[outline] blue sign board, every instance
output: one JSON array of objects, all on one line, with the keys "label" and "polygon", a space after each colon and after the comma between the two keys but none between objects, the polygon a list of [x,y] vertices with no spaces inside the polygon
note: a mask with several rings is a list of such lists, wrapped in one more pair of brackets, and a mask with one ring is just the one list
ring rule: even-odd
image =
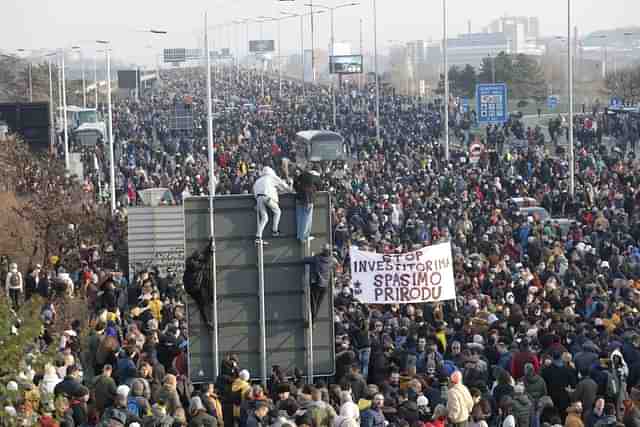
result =
[{"label": "blue sign board", "polygon": [[479,124],[505,123],[508,119],[507,88],[505,83],[499,83],[497,84],[478,84],[476,88],[477,116]]},{"label": "blue sign board", "polygon": [[610,101],[610,106],[613,107],[620,107],[624,104],[623,103],[621,99],[617,97],[613,97]]},{"label": "blue sign board", "polygon": [[557,96],[549,96],[547,100],[547,105],[549,109],[555,109],[557,106],[559,101]]}]

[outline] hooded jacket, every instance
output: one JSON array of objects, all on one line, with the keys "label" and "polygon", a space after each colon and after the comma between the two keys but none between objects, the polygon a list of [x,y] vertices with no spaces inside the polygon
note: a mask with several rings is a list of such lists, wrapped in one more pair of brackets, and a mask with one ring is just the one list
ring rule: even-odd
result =
[{"label": "hooded jacket", "polygon": [[276,175],[272,168],[268,167],[264,167],[262,171],[262,176],[253,184],[253,192],[255,197],[262,195],[267,197],[277,203],[279,203],[278,191],[285,192],[291,190],[290,186],[284,181]]},{"label": "hooded jacket", "polygon": [[527,365],[525,365],[525,374],[524,381],[526,393],[535,401],[537,401],[543,396],[547,395],[547,387],[545,382],[542,377],[535,373],[534,368]]},{"label": "hooded jacket", "polygon": [[533,407],[531,400],[525,394],[517,393],[512,397],[512,402],[513,414],[516,420],[516,425],[520,427],[529,427],[530,425],[531,418]]},{"label": "hooded jacket", "polygon": [[462,384],[456,384],[448,389],[447,396],[447,407],[449,420],[454,423],[462,423],[468,420],[474,405],[474,402],[467,388]]}]

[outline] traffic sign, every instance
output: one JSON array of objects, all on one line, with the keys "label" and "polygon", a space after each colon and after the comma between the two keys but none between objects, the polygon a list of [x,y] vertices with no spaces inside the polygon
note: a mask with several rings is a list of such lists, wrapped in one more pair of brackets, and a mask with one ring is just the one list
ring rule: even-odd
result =
[{"label": "traffic sign", "polygon": [[476,98],[478,117],[478,122],[482,124],[503,123],[508,120],[507,87],[505,83],[499,83],[497,84],[478,84],[476,87]]},{"label": "traffic sign", "polygon": [[559,100],[557,96],[553,95],[547,98],[547,105],[549,109],[554,109],[558,106]]}]

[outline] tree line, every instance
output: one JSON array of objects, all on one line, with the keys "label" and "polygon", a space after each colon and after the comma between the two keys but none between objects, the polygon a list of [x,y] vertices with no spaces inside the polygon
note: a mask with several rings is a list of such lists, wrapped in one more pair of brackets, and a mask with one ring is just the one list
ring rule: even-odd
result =
[{"label": "tree line", "polygon": [[[451,66],[448,71],[451,95],[470,98],[475,97],[476,84],[481,83],[506,83],[510,99],[533,99],[538,102],[543,101],[548,94],[542,69],[535,57],[522,54],[513,55],[502,52],[496,56],[484,58],[478,69],[468,64],[463,67]],[[444,94],[444,77],[441,73],[439,85],[436,93]]]}]

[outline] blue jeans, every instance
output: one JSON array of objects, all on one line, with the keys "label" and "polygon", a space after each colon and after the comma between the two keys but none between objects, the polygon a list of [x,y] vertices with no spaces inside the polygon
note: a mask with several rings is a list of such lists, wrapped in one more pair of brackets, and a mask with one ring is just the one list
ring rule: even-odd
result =
[{"label": "blue jeans", "polygon": [[360,364],[361,372],[361,373],[366,380],[368,376],[369,363],[371,350],[371,348],[370,347],[366,347],[358,350],[358,356]]},{"label": "blue jeans", "polygon": [[313,211],[313,205],[306,205],[296,204],[296,215],[297,235],[297,239],[301,241],[307,240],[311,234]]}]

